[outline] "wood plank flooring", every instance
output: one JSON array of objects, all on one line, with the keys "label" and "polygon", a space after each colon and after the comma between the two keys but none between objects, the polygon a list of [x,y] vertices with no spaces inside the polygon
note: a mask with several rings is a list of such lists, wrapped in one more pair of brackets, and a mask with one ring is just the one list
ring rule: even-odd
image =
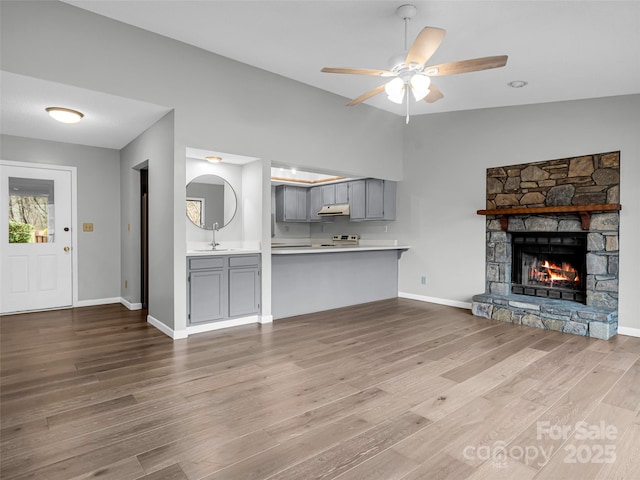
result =
[{"label": "wood plank flooring", "polygon": [[114,305],[1,317],[0,452],[2,479],[78,480],[92,478],[120,480],[277,480],[572,479],[640,478],[640,338],[618,336],[608,342],[475,318],[466,310],[402,299],[395,299],[282,320],[267,326],[246,326],[202,334],[174,342],[146,323],[145,314]]}]

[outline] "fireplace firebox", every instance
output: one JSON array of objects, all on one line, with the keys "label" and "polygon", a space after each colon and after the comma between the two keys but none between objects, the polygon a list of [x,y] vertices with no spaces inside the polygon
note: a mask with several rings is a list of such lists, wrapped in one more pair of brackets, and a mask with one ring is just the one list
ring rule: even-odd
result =
[{"label": "fireplace firebox", "polygon": [[586,264],[587,242],[586,233],[578,232],[547,232],[543,233],[515,232],[512,235],[512,282],[511,289],[512,293],[574,301],[586,304]]}]

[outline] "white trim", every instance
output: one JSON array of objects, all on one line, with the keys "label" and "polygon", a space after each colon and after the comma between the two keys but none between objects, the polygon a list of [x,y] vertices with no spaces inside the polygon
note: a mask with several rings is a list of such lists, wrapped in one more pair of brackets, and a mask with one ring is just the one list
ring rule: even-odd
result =
[{"label": "white trim", "polygon": [[160,331],[174,340],[187,338],[188,334],[185,330],[176,331],[166,325],[160,321],[150,315],[147,315],[147,322]]},{"label": "white trim", "polygon": [[262,324],[268,324],[273,323],[273,315],[262,315],[260,316],[259,317],[259,323]]},{"label": "white trim", "polygon": [[259,319],[257,315],[251,316],[233,319],[215,322],[199,325],[193,325],[186,328],[187,335],[189,335],[222,329],[237,326],[259,323]]},{"label": "white trim", "polygon": [[74,303],[74,307],[84,307],[102,305],[120,303],[121,299],[120,297],[114,297],[112,298],[95,299],[87,300],[80,300]]},{"label": "white trim", "polygon": [[18,161],[0,160],[0,165],[52,170],[67,171],[71,173],[71,219],[72,247],[71,251],[72,255],[72,307],[80,307],[78,298],[78,249],[77,220],[77,167],[51,164],[38,163]]},{"label": "white trim", "polygon": [[129,310],[141,310],[142,308],[142,303],[134,303],[130,302],[121,296],[118,301]]},{"label": "white trim", "polygon": [[635,337],[640,337],[640,329],[637,328],[627,327],[618,326],[618,328],[617,333],[623,335]]},{"label": "white trim", "polygon": [[431,297],[409,293],[403,292],[398,292],[398,297],[416,300],[431,303],[445,305],[459,308],[470,309],[472,308],[472,304],[468,302],[464,302],[446,299],[443,299],[435,297]]}]

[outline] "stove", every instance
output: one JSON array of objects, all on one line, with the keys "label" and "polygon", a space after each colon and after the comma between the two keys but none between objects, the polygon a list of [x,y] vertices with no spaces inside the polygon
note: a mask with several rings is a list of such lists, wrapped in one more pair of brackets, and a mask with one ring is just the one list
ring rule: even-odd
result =
[{"label": "stove", "polygon": [[359,244],[360,235],[356,234],[338,234],[332,236],[331,243],[327,244],[323,244],[322,246],[355,246]]}]

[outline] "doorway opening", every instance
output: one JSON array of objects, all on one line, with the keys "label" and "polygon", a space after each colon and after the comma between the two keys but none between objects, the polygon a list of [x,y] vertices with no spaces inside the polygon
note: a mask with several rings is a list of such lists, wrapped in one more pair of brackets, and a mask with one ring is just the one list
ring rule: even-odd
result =
[{"label": "doorway opening", "polygon": [[149,248],[149,236],[148,209],[149,205],[148,192],[148,168],[145,167],[140,170],[140,198],[141,226],[140,230],[141,234],[141,301],[143,309],[148,309],[149,288]]}]

